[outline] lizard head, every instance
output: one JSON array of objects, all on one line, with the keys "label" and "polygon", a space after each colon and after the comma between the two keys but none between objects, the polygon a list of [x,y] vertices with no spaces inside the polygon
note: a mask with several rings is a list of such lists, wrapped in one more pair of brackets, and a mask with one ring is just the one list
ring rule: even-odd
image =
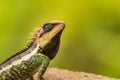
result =
[{"label": "lizard head", "polygon": [[58,21],[53,21],[49,23],[47,23],[41,27],[41,29],[39,37],[39,44],[41,49],[42,47],[42,53],[47,56],[51,59],[53,59],[58,51],[59,47],[61,34],[65,26],[66,25],[62,22]]}]

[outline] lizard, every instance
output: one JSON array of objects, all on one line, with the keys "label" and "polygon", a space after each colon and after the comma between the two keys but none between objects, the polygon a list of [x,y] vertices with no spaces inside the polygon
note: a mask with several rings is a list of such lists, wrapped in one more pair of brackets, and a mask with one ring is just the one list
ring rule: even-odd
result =
[{"label": "lizard", "polygon": [[50,62],[56,55],[59,49],[61,35],[63,30],[64,30],[65,26],[64,22],[58,21],[53,21],[51,22],[45,23],[45,24],[41,26],[36,29],[33,35],[29,41],[25,48],[24,48],[20,51],[15,54],[0,64],[0,80],[25,80],[27,79],[34,80],[33,75],[37,72],[38,72],[38,76],[37,74],[38,80],[44,80],[43,75],[45,72]]}]

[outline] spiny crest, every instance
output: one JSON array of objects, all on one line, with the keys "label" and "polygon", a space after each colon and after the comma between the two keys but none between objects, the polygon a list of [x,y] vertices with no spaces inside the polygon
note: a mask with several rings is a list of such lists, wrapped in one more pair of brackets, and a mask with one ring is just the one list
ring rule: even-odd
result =
[{"label": "spiny crest", "polygon": [[[9,60],[16,56],[17,58],[16,54],[17,55],[25,51],[31,46],[32,46],[33,42],[38,39],[42,30],[42,28],[40,26],[38,29],[37,27],[34,31],[34,32],[30,38],[27,44],[27,46],[20,51],[15,54],[0,64],[0,71],[1,69],[1,65],[5,63],[6,63],[5,65],[9,64],[7,63],[5,62],[9,61],[9,63],[13,62]],[[21,58],[20,55],[19,58]]]},{"label": "spiny crest", "polygon": [[[31,35],[29,38],[28,43],[32,43],[33,42],[38,39],[42,30],[42,27],[37,27],[39,28],[35,28],[33,33],[29,34]],[[29,45],[30,45],[31,44],[29,44]]]}]

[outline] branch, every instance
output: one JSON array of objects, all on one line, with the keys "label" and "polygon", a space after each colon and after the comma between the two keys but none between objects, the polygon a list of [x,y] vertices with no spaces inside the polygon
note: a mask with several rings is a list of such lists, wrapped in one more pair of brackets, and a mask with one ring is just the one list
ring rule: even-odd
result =
[{"label": "branch", "polygon": [[[92,73],[78,72],[71,71],[62,69],[54,68],[49,68],[44,75],[45,80],[120,80],[120,79],[111,78],[99,75],[92,74]],[[35,74],[34,77],[35,80],[39,80],[37,78],[37,74]]]}]

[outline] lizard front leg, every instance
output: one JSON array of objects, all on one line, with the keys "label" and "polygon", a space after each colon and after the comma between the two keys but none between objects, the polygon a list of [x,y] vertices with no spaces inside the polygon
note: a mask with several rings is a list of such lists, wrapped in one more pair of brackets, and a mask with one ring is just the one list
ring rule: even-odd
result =
[{"label": "lizard front leg", "polygon": [[44,80],[43,75],[45,72],[49,64],[49,59],[47,58],[44,60],[43,61],[40,67],[38,74],[38,80]]}]

